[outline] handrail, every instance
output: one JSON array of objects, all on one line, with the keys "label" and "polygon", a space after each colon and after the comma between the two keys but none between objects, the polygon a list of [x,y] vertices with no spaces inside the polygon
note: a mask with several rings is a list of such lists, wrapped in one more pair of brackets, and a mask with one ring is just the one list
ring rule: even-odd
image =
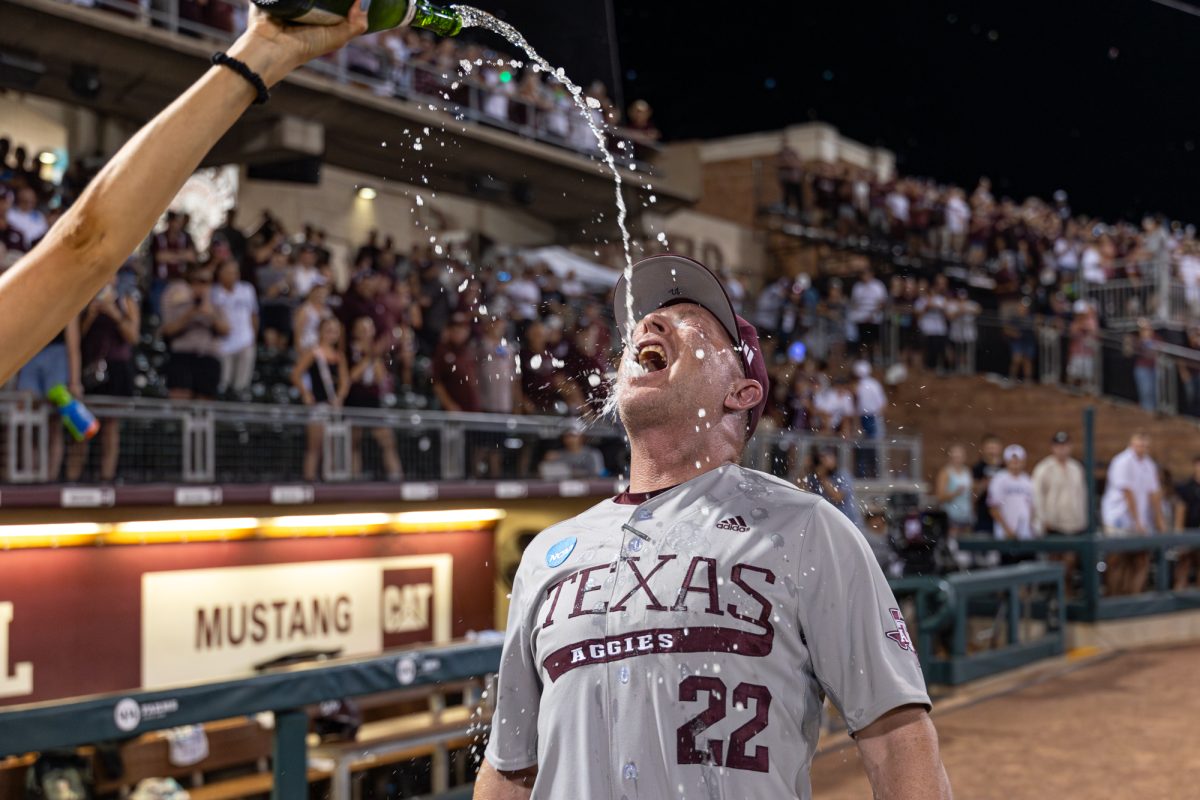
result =
[{"label": "handrail", "polygon": [[331,660],[285,668],[245,678],[131,692],[115,692],[68,700],[56,700],[17,706],[0,707],[0,757],[29,752],[117,739],[157,730],[268,711],[284,711],[317,704],[323,701],[434,685],[492,674],[498,671],[503,637],[493,635],[449,645],[390,651],[380,656]]},{"label": "handrail", "polygon": [[[915,647],[926,677],[932,682],[957,684],[1062,653],[1065,645],[1064,572],[1059,564],[1020,564],[973,572],[955,573],[944,576],[913,576],[888,581],[898,597],[914,596],[918,632]],[[1006,618],[1008,635],[1004,644],[984,652],[969,652],[968,622],[978,604],[983,604],[986,615]],[[1051,586],[1052,602],[1039,604],[1035,615],[1045,620],[1045,630],[1031,635],[1022,631],[1022,606],[1030,616],[1035,614],[1030,589],[1040,590]],[[937,642],[945,636],[948,630],[947,656],[938,655]]]},{"label": "handrail", "polygon": [[[306,426],[320,423],[329,452],[379,455],[379,433],[388,431],[408,481],[459,481],[479,477],[472,467],[484,465],[491,451],[503,462],[487,473],[490,480],[523,480],[539,473],[536,458],[556,438],[580,423],[572,417],[471,413],[400,409],[341,409],[336,412],[302,405],[90,396],[83,398],[97,418],[121,423],[123,448],[140,446],[141,459],[123,473],[128,483],[172,481],[186,483],[294,482],[299,479]],[[790,478],[803,466],[795,456],[813,447],[837,447],[845,470],[861,484],[909,482],[919,489],[922,479],[922,449],[919,437],[900,435],[855,439],[793,431],[773,431],[763,427],[749,443],[742,463],[760,470],[777,471],[771,455],[780,452],[790,453]],[[9,460],[37,465],[43,471],[8,469],[6,478],[14,484],[46,481],[41,433],[56,422],[46,405],[27,393],[0,393],[0,433],[8,429]],[[584,431],[606,455],[610,470],[617,471],[624,432],[620,426],[599,418]],[[374,460],[357,468],[323,475],[326,481],[343,483],[381,474]],[[543,479],[579,477],[557,473],[551,465]],[[36,436],[18,435],[18,424],[35,431]]]},{"label": "handrail", "polygon": [[[1173,591],[1168,553],[1175,548],[1200,549],[1200,531],[1184,531],[1156,535],[1109,537],[1093,533],[1074,536],[1027,540],[997,540],[984,536],[959,537],[958,542],[960,550],[972,552],[996,552],[1009,555],[1048,554],[1073,552],[1077,555],[1083,580],[1082,596],[1070,600],[1067,605],[1068,619],[1091,622],[1164,613],[1179,610],[1200,608],[1200,590]],[[1136,595],[1124,596],[1107,596],[1101,592],[1101,568],[1104,553],[1150,552],[1154,553],[1153,589]]]}]

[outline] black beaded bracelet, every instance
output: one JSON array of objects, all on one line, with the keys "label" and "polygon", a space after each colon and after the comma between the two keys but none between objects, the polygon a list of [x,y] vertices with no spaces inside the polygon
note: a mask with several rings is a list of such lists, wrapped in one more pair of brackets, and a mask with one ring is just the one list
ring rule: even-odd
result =
[{"label": "black beaded bracelet", "polygon": [[265,104],[271,97],[263,78],[255,72],[245,63],[222,52],[215,52],[211,59],[212,65],[228,67],[249,82],[254,88],[257,94],[254,104]]}]

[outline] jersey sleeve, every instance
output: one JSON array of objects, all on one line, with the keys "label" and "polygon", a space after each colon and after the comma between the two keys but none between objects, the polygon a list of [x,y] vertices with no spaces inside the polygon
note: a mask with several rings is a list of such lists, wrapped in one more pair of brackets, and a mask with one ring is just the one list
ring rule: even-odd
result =
[{"label": "jersey sleeve", "polygon": [[524,576],[528,565],[522,564],[514,581],[497,684],[497,694],[489,741],[485,753],[486,760],[499,771],[513,771],[537,765],[537,734],[541,684],[532,650],[531,629],[535,597],[530,596]]},{"label": "jersey sleeve", "polygon": [[826,694],[840,710],[851,732],[857,732],[891,710],[910,703],[931,707],[917,655],[900,612],[898,604],[863,535],[829,503],[821,501],[810,515],[801,537],[798,584],[799,620],[816,676]]}]

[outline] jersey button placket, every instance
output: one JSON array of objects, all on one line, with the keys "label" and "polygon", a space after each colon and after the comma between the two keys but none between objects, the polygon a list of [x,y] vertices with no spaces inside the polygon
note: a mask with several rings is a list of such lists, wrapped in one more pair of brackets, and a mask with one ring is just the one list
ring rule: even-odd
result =
[{"label": "jersey button placket", "polygon": [[[624,597],[637,584],[628,561],[633,558],[642,563],[652,548],[648,535],[642,531],[653,516],[649,509],[640,506],[622,528],[622,543],[613,578],[609,602],[610,608]],[[636,698],[645,696],[638,691],[637,658],[623,654],[605,664],[605,679],[611,712],[619,728],[632,732],[637,730],[637,724],[630,725],[627,716],[638,713]],[[614,795],[631,794],[638,775],[635,746],[638,736],[616,738],[614,742],[612,772],[620,785]],[[620,635],[643,628],[644,614],[634,596],[620,611],[614,611],[606,615],[606,641],[615,640],[623,647]]]}]

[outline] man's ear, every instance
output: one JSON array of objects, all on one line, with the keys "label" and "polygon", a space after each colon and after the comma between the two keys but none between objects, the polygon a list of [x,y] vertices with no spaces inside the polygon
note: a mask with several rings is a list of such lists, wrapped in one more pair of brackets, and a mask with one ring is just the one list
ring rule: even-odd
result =
[{"label": "man's ear", "polygon": [[755,407],[762,401],[763,391],[761,385],[755,380],[744,378],[738,380],[730,390],[725,399],[724,404],[726,410],[733,412],[745,411]]}]

